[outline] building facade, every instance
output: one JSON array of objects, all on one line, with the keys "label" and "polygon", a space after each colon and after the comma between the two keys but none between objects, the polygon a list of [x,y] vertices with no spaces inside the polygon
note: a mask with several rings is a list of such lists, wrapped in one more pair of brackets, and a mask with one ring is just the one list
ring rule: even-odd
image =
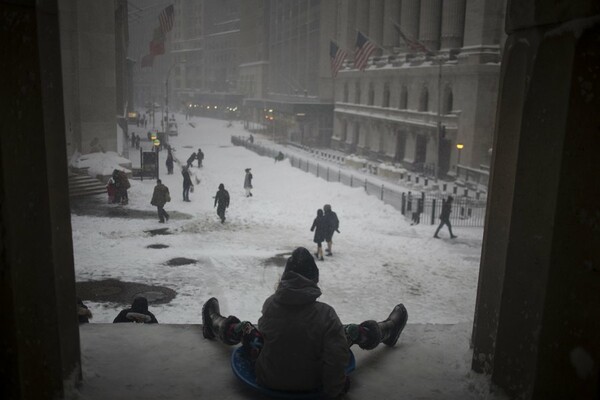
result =
[{"label": "building facade", "polygon": [[[500,58],[503,40],[504,1],[430,0],[359,0],[339,3],[336,37],[340,46],[344,46],[352,57],[357,29],[379,46],[365,71],[357,71],[349,59],[335,81],[335,116],[331,147],[376,161],[394,162],[412,170],[441,177],[448,175],[466,177],[486,184],[490,161],[500,69]],[[401,38],[395,25],[407,36],[418,40],[429,49],[429,53],[412,51]]]}]

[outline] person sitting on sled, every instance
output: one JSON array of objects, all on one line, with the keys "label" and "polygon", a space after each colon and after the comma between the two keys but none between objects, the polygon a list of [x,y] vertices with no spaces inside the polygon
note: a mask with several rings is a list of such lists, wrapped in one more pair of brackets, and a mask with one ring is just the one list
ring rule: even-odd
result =
[{"label": "person sitting on sled", "polygon": [[382,342],[389,346],[394,346],[406,324],[408,316],[405,306],[399,303],[383,323],[371,320],[358,324],[342,325],[334,309],[328,304],[316,300],[322,293],[317,284],[319,280],[319,271],[313,257],[307,249],[299,246],[289,258],[277,289],[264,303],[261,317],[258,322],[258,329],[246,321],[242,322],[234,316],[225,317],[220,314],[219,304],[216,298],[209,299],[202,308],[203,336],[209,339],[217,337],[226,344],[235,345],[241,341],[252,357],[256,358],[255,369],[258,384],[274,390],[301,392],[321,390],[324,396],[334,398],[346,392],[350,384],[344,370],[349,360],[349,347],[355,343],[364,349],[372,349]]}]

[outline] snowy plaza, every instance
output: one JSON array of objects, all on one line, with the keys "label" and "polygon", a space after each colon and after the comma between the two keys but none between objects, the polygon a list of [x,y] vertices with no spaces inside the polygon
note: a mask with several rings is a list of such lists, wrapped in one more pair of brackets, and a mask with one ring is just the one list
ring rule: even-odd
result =
[{"label": "snowy plaza", "polygon": [[[160,178],[169,189],[172,200],[164,207],[172,218],[165,224],[159,224],[155,208],[150,203],[155,180],[130,180],[129,205],[105,204],[105,208],[126,211],[140,211],[139,215],[120,217],[118,211],[108,216],[84,213],[72,213],[72,221],[76,282],[111,279],[167,287],[177,292],[175,298],[167,304],[149,304],[160,323],[199,324],[202,303],[213,296],[220,300],[223,312],[254,322],[258,320],[263,302],[274,290],[281,275],[286,258],[295,247],[304,246],[314,253],[316,249],[310,227],[318,209],[329,203],[340,219],[340,232],[333,237],[333,256],[317,262],[321,276],[319,284],[323,292],[321,300],[334,306],[343,322],[353,322],[385,318],[396,303],[405,303],[409,314],[409,323],[452,324],[473,321],[483,228],[453,227],[458,239],[450,239],[446,227],[440,232],[441,239],[433,239],[435,226],[424,224],[412,226],[399,211],[366,194],[363,189],[325,181],[291,166],[287,159],[276,164],[272,158],[259,156],[243,147],[231,145],[231,136],[249,136],[239,122],[228,127],[226,121],[202,118],[186,119],[178,114],[179,136],[169,137],[176,163],[173,175],[167,175],[165,165],[166,150],[160,153]],[[183,202],[181,166],[200,147],[205,155],[202,169],[195,162],[190,170],[195,186],[189,202]],[[109,323],[126,304],[91,302],[83,298],[94,314],[91,323]],[[221,224],[213,206],[213,198],[221,182],[232,196],[226,222]],[[110,174],[118,165],[109,157],[95,158],[93,153],[87,157],[91,172]],[[253,176],[253,197],[246,197],[243,186],[245,168],[251,168]],[[177,257],[193,260],[190,264],[174,266],[167,263]],[[168,227],[168,235],[152,236],[148,231]],[[139,150],[132,148],[130,154],[134,168],[139,160]],[[271,145],[270,141],[258,135],[254,141]],[[141,144],[145,151],[150,150],[150,142],[143,140]],[[160,249],[147,248],[156,243],[167,247]],[[144,137],[144,128],[131,130]]]}]

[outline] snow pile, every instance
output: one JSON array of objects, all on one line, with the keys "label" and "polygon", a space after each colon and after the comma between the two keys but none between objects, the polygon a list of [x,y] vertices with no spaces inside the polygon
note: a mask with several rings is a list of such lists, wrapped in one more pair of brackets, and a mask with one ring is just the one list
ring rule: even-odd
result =
[{"label": "snow pile", "polygon": [[70,161],[70,166],[77,168],[88,168],[88,174],[93,177],[102,176],[108,176],[112,174],[115,169],[123,170],[127,173],[131,173],[131,170],[122,166],[123,165],[130,165],[131,161],[118,155],[116,152],[97,152],[81,155],[76,152]]}]

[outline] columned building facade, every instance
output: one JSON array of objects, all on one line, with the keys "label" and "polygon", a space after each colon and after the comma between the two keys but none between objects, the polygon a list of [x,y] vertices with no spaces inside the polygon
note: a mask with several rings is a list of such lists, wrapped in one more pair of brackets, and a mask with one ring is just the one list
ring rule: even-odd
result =
[{"label": "columned building facade", "polygon": [[[441,177],[449,175],[464,177],[468,174],[472,179],[487,183],[491,152],[500,69],[500,58],[503,41],[504,1],[485,0],[477,2],[465,0],[358,0],[354,2],[341,2],[336,34],[339,44],[353,50],[356,30],[360,30],[379,46],[365,71],[357,71],[349,59],[335,80],[335,106],[334,129],[330,144],[333,148],[363,156],[369,159],[396,163],[409,169]],[[395,28],[395,22],[406,36],[419,40],[430,52],[416,52],[407,47]],[[456,145],[463,144],[460,151]]]}]

